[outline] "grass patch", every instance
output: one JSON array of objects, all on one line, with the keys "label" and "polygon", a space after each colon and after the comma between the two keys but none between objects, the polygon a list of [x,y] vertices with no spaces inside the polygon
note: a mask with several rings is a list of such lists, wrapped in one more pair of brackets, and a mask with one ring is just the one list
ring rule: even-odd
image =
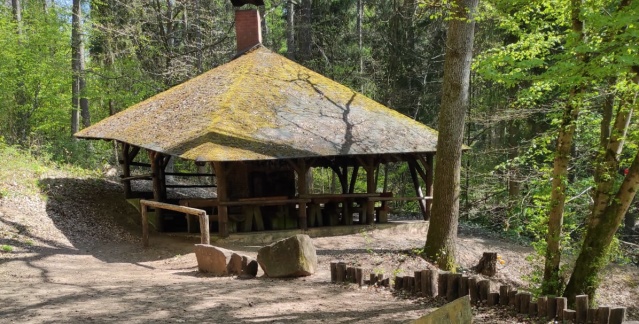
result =
[{"label": "grass patch", "polygon": [[5,144],[0,137],[0,159],[3,163],[3,167],[0,170],[0,199],[21,196],[28,196],[40,194],[40,190],[38,184],[38,180],[49,177],[60,177],[62,176],[84,178],[89,177],[98,178],[102,177],[101,173],[97,170],[89,170],[66,164],[62,164],[56,163],[46,156],[40,155],[37,156],[29,150]]},{"label": "grass patch", "polygon": [[2,245],[1,247],[0,245],[0,250],[3,252],[10,253],[8,252],[13,252],[14,249],[13,246],[7,245]]}]

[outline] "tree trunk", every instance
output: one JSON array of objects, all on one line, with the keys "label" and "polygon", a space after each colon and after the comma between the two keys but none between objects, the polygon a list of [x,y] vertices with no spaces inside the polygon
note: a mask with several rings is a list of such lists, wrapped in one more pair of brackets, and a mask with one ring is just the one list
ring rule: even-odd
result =
[{"label": "tree trunk", "polygon": [[623,219],[639,187],[639,152],[635,157],[631,167],[621,186],[615,195],[609,200],[609,204],[597,218],[592,213],[588,226],[582,247],[564,294],[569,299],[569,303],[573,302],[576,295],[583,294],[588,294],[590,300],[594,301],[596,289],[599,287],[598,275],[607,264],[608,251],[613,238]]},{"label": "tree trunk", "polygon": [[17,27],[17,33],[18,35],[22,35],[22,18],[21,1],[19,0],[13,0],[11,1],[12,7],[12,12],[15,23],[16,21]]},{"label": "tree trunk", "polygon": [[301,10],[299,30],[300,32],[298,40],[298,44],[299,48],[297,52],[299,54],[302,61],[306,61],[310,60],[311,56],[312,38],[312,0],[302,0],[301,5]]},{"label": "tree trunk", "polygon": [[84,47],[82,33],[82,17],[80,0],[73,0],[72,13],[72,68],[73,74],[72,97],[71,136],[79,130],[80,118],[81,113],[83,124],[85,127],[90,125],[90,119],[88,101],[83,95],[86,85],[84,74],[85,67],[84,60]]},{"label": "tree trunk", "polygon": [[296,59],[295,58],[295,40],[294,17],[294,11],[295,13],[294,3],[292,0],[288,0],[286,9],[287,17],[286,38],[287,44],[287,57],[292,60]]},{"label": "tree trunk", "polygon": [[[638,152],[620,187],[615,194],[613,190],[617,171],[619,167],[619,158],[621,154],[633,111],[634,103],[625,106],[626,102],[622,97],[612,130],[610,126],[611,118],[603,118],[601,127],[602,131],[611,136],[607,139],[602,136],[600,145],[603,158],[598,159],[595,177],[597,184],[597,188],[594,194],[594,204],[589,219],[583,244],[564,294],[572,304],[576,295],[587,293],[590,300],[594,302],[595,292],[599,285],[598,277],[599,273],[607,263],[608,251],[613,238],[625,216],[639,186],[639,154]],[[609,109],[612,116],[612,105],[606,105],[605,109]],[[633,81],[639,84],[639,76],[635,76]]]},{"label": "tree trunk", "polygon": [[465,115],[469,101],[468,94],[474,35],[474,24],[473,14],[479,0],[457,0],[452,2],[455,9],[448,23],[441,106],[439,114],[439,138],[437,146],[437,159],[434,183],[435,189],[432,210],[432,214],[425,247],[425,254],[436,261],[443,270],[454,270],[456,266],[455,240],[457,235],[457,230],[459,211],[460,179],[461,160]]},{"label": "tree trunk", "polygon": [[[580,106],[578,95],[579,90],[577,85],[571,92],[569,100],[565,108],[557,139],[557,143],[552,174],[551,194],[549,215],[548,232],[546,238],[547,248],[546,248],[544,272],[542,283],[542,294],[547,295],[558,295],[561,288],[561,284],[559,278],[559,268],[561,259],[560,242],[565,202],[565,194],[569,163],[573,139]],[[581,41],[583,34],[583,24],[579,17],[581,0],[571,0],[571,14],[573,31],[577,36],[578,41]]]}]

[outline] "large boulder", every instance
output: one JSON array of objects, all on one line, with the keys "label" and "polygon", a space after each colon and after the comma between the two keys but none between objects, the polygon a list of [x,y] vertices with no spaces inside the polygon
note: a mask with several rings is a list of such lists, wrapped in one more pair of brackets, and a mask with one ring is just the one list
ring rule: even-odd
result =
[{"label": "large boulder", "polygon": [[316,251],[311,239],[308,235],[299,234],[292,237],[281,240],[262,248],[258,252],[257,261],[267,276],[274,278],[308,276],[314,274],[318,265]]},{"label": "large boulder", "polygon": [[195,244],[195,253],[199,271],[212,274],[217,276],[236,275],[255,277],[257,273],[258,267],[257,261],[250,257],[239,254],[227,249],[205,244]]}]

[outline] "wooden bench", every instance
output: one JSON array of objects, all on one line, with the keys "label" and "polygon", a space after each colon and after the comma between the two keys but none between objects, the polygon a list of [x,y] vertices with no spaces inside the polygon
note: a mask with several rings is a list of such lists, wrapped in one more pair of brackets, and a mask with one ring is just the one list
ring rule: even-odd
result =
[{"label": "wooden bench", "polygon": [[432,200],[432,196],[420,197],[394,197],[392,193],[393,192],[381,193],[379,197],[369,197],[366,199],[370,202],[380,202],[382,206],[376,207],[375,206],[376,220],[379,223],[388,223],[388,212],[390,211],[390,207],[388,206],[388,202],[395,201],[411,201],[428,200]]}]

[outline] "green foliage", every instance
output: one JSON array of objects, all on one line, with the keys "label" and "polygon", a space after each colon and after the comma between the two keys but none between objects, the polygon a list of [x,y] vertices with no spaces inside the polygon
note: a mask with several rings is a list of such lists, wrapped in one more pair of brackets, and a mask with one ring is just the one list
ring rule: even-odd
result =
[{"label": "green foliage", "polygon": [[13,246],[7,245],[4,245],[0,246],[0,251],[7,253],[13,252],[14,249]]}]

